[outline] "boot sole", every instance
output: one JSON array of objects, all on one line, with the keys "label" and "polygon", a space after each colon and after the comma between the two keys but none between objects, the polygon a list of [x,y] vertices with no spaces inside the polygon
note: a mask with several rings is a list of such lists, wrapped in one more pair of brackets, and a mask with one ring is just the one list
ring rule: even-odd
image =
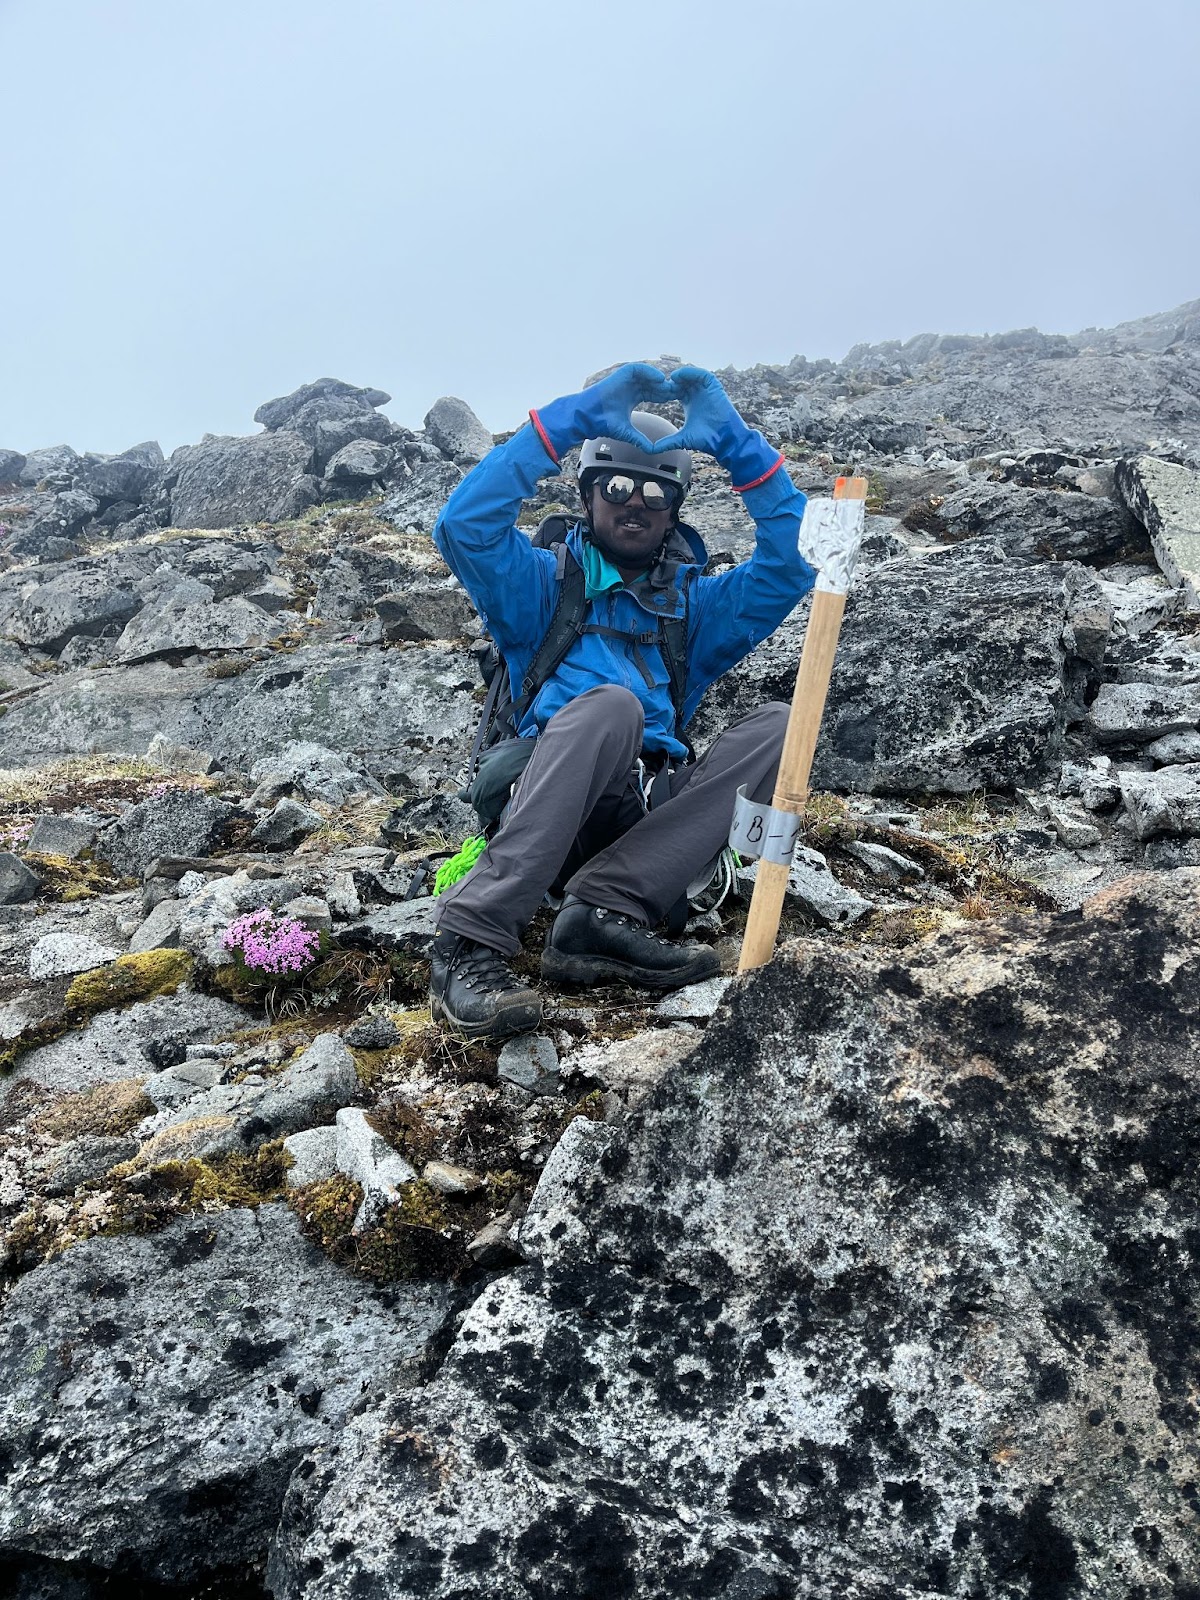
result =
[{"label": "boot sole", "polygon": [[466,1038],[502,1039],[516,1034],[536,1031],[542,1022],[542,1006],[516,1008],[489,1021],[469,1022],[461,1020],[452,1013],[441,998],[431,995],[430,1000],[431,1015],[434,1021],[447,1024]]},{"label": "boot sole", "polygon": [[686,975],[667,972],[658,973],[607,957],[564,954],[548,945],[542,952],[541,969],[543,977],[549,981],[582,984],[614,979],[636,986],[659,990],[670,990],[688,986],[718,975],[720,965],[714,964],[711,970]]}]

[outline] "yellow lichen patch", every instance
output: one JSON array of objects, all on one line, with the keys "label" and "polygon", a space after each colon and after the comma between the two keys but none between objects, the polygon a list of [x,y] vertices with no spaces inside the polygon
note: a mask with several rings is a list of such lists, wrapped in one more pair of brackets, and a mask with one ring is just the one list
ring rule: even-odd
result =
[{"label": "yellow lichen patch", "polygon": [[853,942],[896,948],[908,948],[943,930],[954,920],[952,913],[935,907],[917,906],[911,909],[874,913],[863,919],[852,931],[850,936]]},{"label": "yellow lichen patch", "polygon": [[72,858],[65,855],[30,852],[23,858],[41,881],[42,898],[69,903],[112,892],[124,881],[106,864],[95,861],[86,856]]},{"label": "yellow lichen patch", "polygon": [[286,1172],[292,1161],[278,1139],[249,1154],[237,1153],[207,1161],[195,1157],[149,1164],[140,1159],[126,1163],[64,1201],[39,1198],[11,1224],[3,1239],[2,1260],[8,1272],[24,1272],[81,1241],[102,1234],[154,1232],[185,1213],[212,1213],[235,1207],[251,1207],[283,1198]]},{"label": "yellow lichen patch", "polygon": [[68,989],[61,1012],[28,1025],[0,1049],[0,1074],[11,1071],[20,1057],[32,1049],[52,1042],[97,1014],[160,994],[173,994],[192,971],[192,957],[182,950],[158,949],[119,957],[107,966],[90,970],[75,978]]},{"label": "yellow lichen patch", "polygon": [[106,966],[93,969],[76,977],[67,991],[65,1008],[84,1017],[160,994],[173,994],[192,972],[192,957],[182,949],[155,949],[149,951],[124,955]]},{"label": "yellow lichen patch", "polygon": [[143,1093],[143,1079],[130,1078],[98,1085],[88,1091],[66,1095],[37,1116],[31,1125],[32,1132],[63,1141],[87,1135],[121,1136],[129,1132],[144,1118],[155,1111],[154,1103]]}]

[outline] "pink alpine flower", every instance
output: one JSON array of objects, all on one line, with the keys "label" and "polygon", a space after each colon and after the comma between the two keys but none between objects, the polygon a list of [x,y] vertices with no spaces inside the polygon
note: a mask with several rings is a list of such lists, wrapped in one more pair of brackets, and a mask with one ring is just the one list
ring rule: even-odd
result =
[{"label": "pink alpine flower", "polygon": [[221,941],[226,949],[240,955],[247,969],[253,972],[272,976],[297,975],[313,964],[320,948],[320,935],[294,918],[279,915],[264,907],[241,916],[225,931]]}]

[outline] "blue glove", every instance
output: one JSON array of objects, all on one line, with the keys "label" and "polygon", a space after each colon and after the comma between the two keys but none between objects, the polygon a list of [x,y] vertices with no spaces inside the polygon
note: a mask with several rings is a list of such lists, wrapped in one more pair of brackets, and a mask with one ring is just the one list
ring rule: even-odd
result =
[{"label": "blue glove", "polygon": [[683,428],[649,446],[654,454],[677,449],[695,450],[711,455],[731,474],[734,488],[740,490],[755,486],[771,475],[784,459],[781,453],[770,445],[761,433],[748,427],[735,408],[715,375],[701,368],[688,366],[676,369],[668,380],[671,396],[682,401],[686,413]]},{"label": "blue glove", "polygon": [[651,442],[631,424],[630,415],[640,402],[662,402],[675,397],[663,372],[648,364],[628,363],[580,393],[557,399],[539,410],[530,412],[530,418],[555,462],[569,449],[589,438],[607,437],[631,444],[644,451],[651,451]]}]

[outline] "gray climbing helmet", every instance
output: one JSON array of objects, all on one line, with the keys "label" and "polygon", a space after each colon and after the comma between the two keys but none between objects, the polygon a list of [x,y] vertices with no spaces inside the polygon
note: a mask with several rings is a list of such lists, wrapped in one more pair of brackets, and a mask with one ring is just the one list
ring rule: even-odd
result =
[{"label": "gray climbing helmet", "polygon": [[[606,437],[585,440],[581,448],[578,471],[581,495],[585,495],[592,474],[604,470],[627,470],[679,485],[685,497],[691,479],[692,461],[689,451],[679,449],[652,455],[629,443]],[[653,413],[634,411],[630,418],[632,425],[651,441],[657,441],[677,431],[676,425]]]}]

